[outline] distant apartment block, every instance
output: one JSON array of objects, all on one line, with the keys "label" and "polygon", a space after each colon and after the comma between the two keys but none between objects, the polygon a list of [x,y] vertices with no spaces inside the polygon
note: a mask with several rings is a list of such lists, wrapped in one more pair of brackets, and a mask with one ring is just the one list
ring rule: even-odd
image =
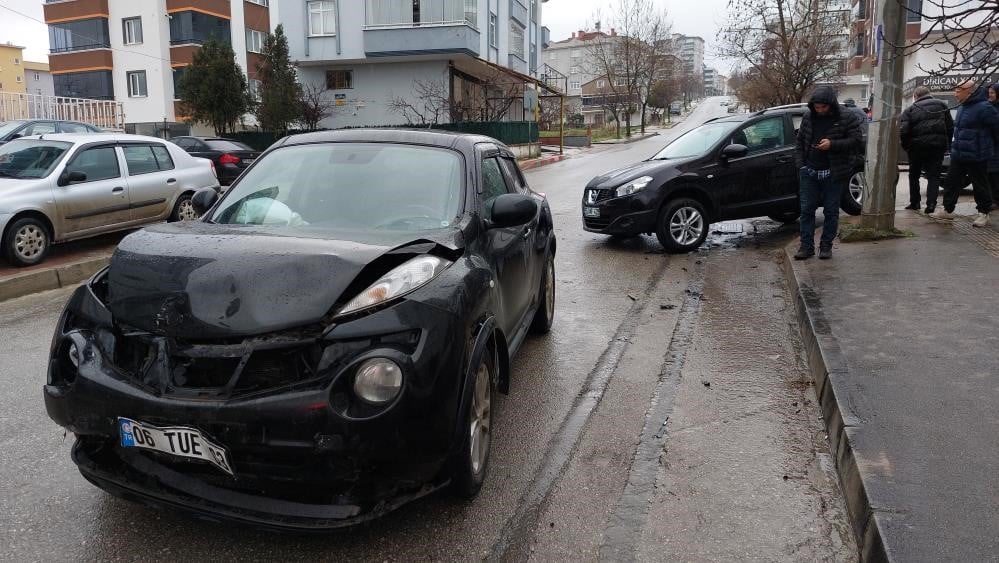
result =
[{"label": "distant apartment block", "polygon": [[271,30],[269,0],[48,0],[44,6],[45,21],[49,25],[50,67],[55,95],[80,98],[113,99],[123,103],[126,131],[162,136],[164,125],[175,135],[190,132],[177,105],[176,84],[201,44],[213,37],[231,44],[236,54],[236,61],[246,74],[252,86],[256,81],[256,69],[264,36]]}]

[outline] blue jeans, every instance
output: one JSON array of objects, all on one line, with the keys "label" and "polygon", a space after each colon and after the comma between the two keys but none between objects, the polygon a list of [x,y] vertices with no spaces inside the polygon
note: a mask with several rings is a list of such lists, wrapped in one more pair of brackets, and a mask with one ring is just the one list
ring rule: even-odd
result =
[{"label": "blue jeans", "polygon": [[801,247],[810,250],[814,250],[815,213],[819,206],[823,207],[824,223],[820,243],[822,247],[831,247],[838,232],[839,213],[842,196],[846,182],[828,177],[821,180],[815,177],[804,168],[799,171],[799,186]]}]

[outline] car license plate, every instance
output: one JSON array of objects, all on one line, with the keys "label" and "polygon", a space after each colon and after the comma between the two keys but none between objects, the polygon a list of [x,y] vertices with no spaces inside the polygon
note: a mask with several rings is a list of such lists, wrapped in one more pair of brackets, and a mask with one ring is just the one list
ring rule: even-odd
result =
[{"label": "car license plate", "polygon": [[600,218],[600,209],[595,207],[584,207],[583,212],[584,210],[584,217]]},{"label": "car license plate", "polygon": [[242,163],[248,165],[252,163],[256,159],[242,159]]},{"label": "car license plate", "polygon": [[121,447],[133,447],[157,451],[176,456],[203,460],[209,462],[230,475],[234,475],[225,448],[213,442],[197,429],[185,427],[157,427],[122,417],[118,417]]}]

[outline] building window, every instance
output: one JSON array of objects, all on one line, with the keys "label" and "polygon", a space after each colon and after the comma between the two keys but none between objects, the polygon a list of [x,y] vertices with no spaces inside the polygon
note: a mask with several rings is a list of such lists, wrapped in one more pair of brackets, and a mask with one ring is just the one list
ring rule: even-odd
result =
[{"label": "building window", "polygon": [[606,87],[606,81],[604,80],[599,80],[597,83],[597,87],[599,88],[603,88]]},{"label": "building window", "polygon": [[38,81],[39,79],[40,81],[40,77],[39,73],[35,72],[34,75],[34,80]]},{"label": "building window", "polygon": [[176,101],[180,99],[180,85],[187,67],[177,67],[172,69],[173,85],[173,97]]},{"label": "building window", "polygon": [[352,70],[330,70],[326,72],[326,85],[327,89],[331,90],[352,89]]},{"label": "building window", "polygon": [[314,36],[335,35],[336,31],[336,21],[335,2],[331,0],[325,0],[323,1],[311,1],[308,3],[309,19],[309,35]]},{"label": "building window", "polygon": [[55,96],[98,99],[114,99],[112,72],[108,70],[94,71],[52,75]]},{"label": "building window", "polygon": [[489,45],[493,47],[497,47],[498,27],[498,16],[493,13],[489,13],[488,33],[488,37]]},{"label": "building window", "polygon": [[123,41],[125,45],[141,44],[143,41],[142,26],[140,17],[134,17],[130,18],[126,18],[122,20],[123,30]]},{"label": "building window", "polygon": [[538,19],[537,15],[538,1],[536,0],[530,0],[530,16],[531,20],[536,22]]},{"label": "building window", "polygon": [[79,50],[101,48],[110,48],[108,25],[108,20],[104,18],[94,18],[49,24],[48,28],[49,34],[50,51],[56,53]]},{"label": "building window", "polygon": [[268,5],[269,7],[269,0],[246,0],[252,3],[267,7]]},{"label": "building window", "polygon": [[250,78],[248,81],[248,88],[249,92],[253,99],[259,101],[260,97],[260,92],[262,84],[261,80]]},{"label": "building window", "polygon": [[146,71],[132,71],[126,73],[128,88],[128,93],[129,97],[147,97],[147,92]]},{"label": "building window", "polygon": [[582,54],[581,50],[579,49],[572,49],[570,53],[570,55],[572,59],[576,59],[581,58]]},{"label": "building window", "polygon": [[258,53],[262,53],[265,40],[267,34],[263,32],[251,29],[246,29],[246,48],[248,52]]},{"label": "building window", "polygon": [[477,27],[478,0],[365,0],[366,26],[409,26],[421,24],[471,25]]},{"label": "building window", "polygon": [[577,80],[578,81],[571,81],[569,86],[571,90],[579,90],[581,87],[581,82]]},{"label": "building window", "polygon": [[559,59],[559,53],[556,51],[554,51],[549,53],[549,60],[556,61]]},{"label": "building window", "polygon": [[908,0],[906,15],[906,21],[912,23],[921,21],[922,13],[922,0]]},{"label": "building window", "polygon": [[582,73],[581,72],[581,67],[578,65],[572,65],[570,68],[570,74],[574,74],[573,75]]},{"label": "building window", "polygon": [[14,65],[20,65],[20,59],[18,58],[14,58],[13,61]]},{"label": "building window", "polygon": [[230,20],[194,11],[184,11],[171,13],[170,26],[170,45],[189,44],[202,44],[213,38],[228,45],[231,41]]},{"label": "building window", "polygon": [[19,74],[17,77],[16,75],[16,82],[20,83],[22,82],[22,78]]},{"label": "building window", "polygon": [[524,59],[525,52],[524,41],[524,29],[518,24],[511,20],[510,25],[510,40],[509,53]]}]

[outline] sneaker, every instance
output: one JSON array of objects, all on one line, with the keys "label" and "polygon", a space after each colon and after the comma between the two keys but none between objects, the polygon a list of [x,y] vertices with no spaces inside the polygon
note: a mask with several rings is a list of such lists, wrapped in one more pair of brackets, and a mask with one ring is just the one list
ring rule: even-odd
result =
[{"label": "sneaker", "polygon": [[904,209],[909,210],[919,210],[920,208],[919,204],[918,203],[916,204],[911,204],[905,207]]},{"label": "sneaker", "polygon": [[814,249],[804,247],[800,247],[796,254],[794,256],[794,260],[805,260],[813,256],[814,256]]},{"label": "sneaker", "polygon": [[989,213],[978,213],[972,223],[972,226],[977,227],[985,227],[989,225]]},{"label": "sneaker", "polygon": [[944,219],[949,220],[953,218],[952,216],[953,210],[949,211],[945,209],[939,209],[941,210],[936,210],[932,213],[931,217],[938,219]]},{"label": "sneaker", "polygon": [[826,260],[832,258],[832,247],[821,247],[819,254],[819,259]]}]

